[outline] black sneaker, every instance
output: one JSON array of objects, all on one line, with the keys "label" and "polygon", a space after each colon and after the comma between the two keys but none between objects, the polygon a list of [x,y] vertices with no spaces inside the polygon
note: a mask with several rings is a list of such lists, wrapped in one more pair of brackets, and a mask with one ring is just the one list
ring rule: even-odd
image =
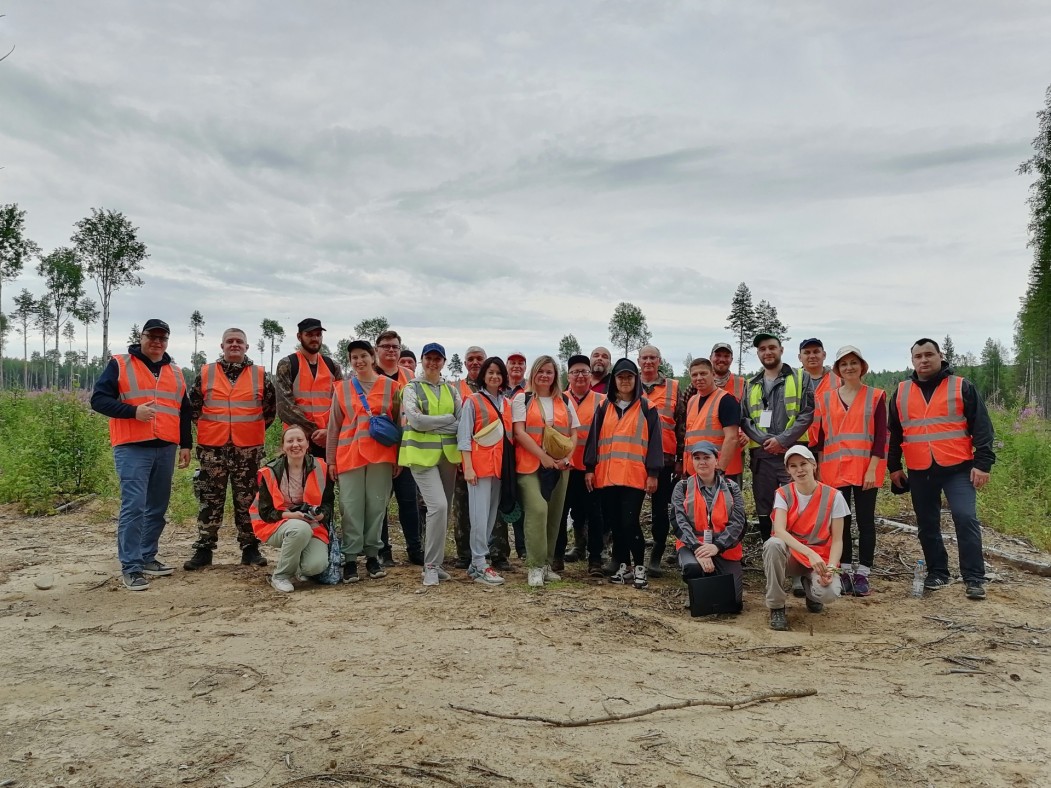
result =
[{"label": "black sneaker", "polygon": [[551,570],[555,572],[565,571],[565,563],[563,559],[553,558],[551,565]]},{"label": "black sneaker", "polygon": [[377,557],[366,557],[366,571],[371,579],[378,579],[386,577],[386,573],[380,561]]},{"label": "black sneaker", "polygon": [[584,551],[575,546],[564,554],[564,561],[572,563],[577,562],[583,559],[583,553]]},{"label": "black sneaker", "polygon": [[770,628],[779,631],[788,631],[789,629],[785,608],[770,609]]},{"label": "black sneaker", "polygon": [[414,550],[408,550],[408,563],[419,566],[424,566],[424,554],[422,549],[416,549]]},{"label": "black sneaker", "polygon": [[465,558],[459,557],[454,561],[453,565],[456,569],[467,570],[471,565],[471,558]]},{"label": "black sneaker", "polygon": [[379,556],[379,561],[383,567],[391,568],[397,565],[392,555],[392,551],[382,551]]},{"label": "black sneaker", "polygon": [[986,598],[986,591],[983,583],[979,581],[967,581],[965,592],[968,599],[977,600],[982,600]]},{"label": "black sneaker", "polygon": [[611,577],[617,573],[622,565],[611,557],[603,567],[603,571],[606,576]]},{"label": "black sneaker", "polygon": [[187,571],[194,571],[212,564],[213,551],[209,548],[198,547],[191,558],[184,563],[183,568]]},{"label": "black sneaker", "polygon": [[258,544],[252,544],[242,548],[241,565],[267,566],[268,560],[260,553]]},{"label": "black sneaker", "polygon": [[808,597],[806,600],[806,604],[807,610],[811,613],[820,613],[823,611],[824,607],[823,603],[819,602],[813,600]]},{"label": "black sneaker", "polygon": [[603,578],[605,573],[601,564],[592,562],[588,566],[588,575],[592,577]]},{"label": "black sneaker", "polygon": [[930,575],[929,573],[924,582],[924,588],[927,590],[936,591],[947,587],[952,584],[953,580],[949,577],[940,575]]},{"label": "black sneaker", "polygon": [[156,560],[143,564],[142,574],[154,577],[171,576],[174,572],[174,568]]},{"label": "black sneaker", "polygon": [[131,572],[122,575],[122,582],[125,588],[134,591],[144,591],[149,589],[150,585],[142,572]]},{"label": "black sneaker", "polygon": [[493,568],[499,572],[509,572],[513,571],[512,566],[508,559],[504,558],[492,560],[491,565]]},{"label": "black sneaker", "polygon": [[346,584],[358,582],[359,578],[356,559],[343,564],[342,583]]}]

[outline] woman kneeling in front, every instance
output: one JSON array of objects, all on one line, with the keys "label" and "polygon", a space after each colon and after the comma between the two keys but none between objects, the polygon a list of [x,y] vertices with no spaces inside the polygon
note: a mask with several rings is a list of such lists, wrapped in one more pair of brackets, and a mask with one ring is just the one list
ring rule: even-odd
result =
[{"label": "woman kneeling in front", "polygon": [[308,437],[302,427],[293,424],[284,431],[280,456],[263,466],[258,473],[259,489],[250,509],[251,522],[255,536],[268,545],[280,548],[280,556],[269,583],[277,590],[285,593],[294,591],[291,579],[296,576],[311,577],[322,573],[329,566],[329,540],[327,523],[331,521],[334,497],[325,462],[310,455]]}]

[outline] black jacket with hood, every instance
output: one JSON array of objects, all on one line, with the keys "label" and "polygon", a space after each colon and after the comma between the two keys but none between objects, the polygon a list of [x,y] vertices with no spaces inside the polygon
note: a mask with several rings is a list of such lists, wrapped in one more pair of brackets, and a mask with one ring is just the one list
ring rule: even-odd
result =
[{"label": "black jacket with hood", "polygon": [[598,441],[605,418],[622,418],[627,409],[618,406],[615,377],[620,371],[631,371],[635,376],[635,387],[629,408],[638,400],[642,400],[642,415],[647,421],[649,435],[645,463],[648,477],[655,479],[665,466],[661,432],[661,427],[658,411],[650,405],[644,396],[641,380],[637,366],[630,359],[622,358],[616,362],[609,377],[609,386],[606,399],[597,407],[589,432],[585,448],[584,459],[586,473],[594,473],[598,460]]}]

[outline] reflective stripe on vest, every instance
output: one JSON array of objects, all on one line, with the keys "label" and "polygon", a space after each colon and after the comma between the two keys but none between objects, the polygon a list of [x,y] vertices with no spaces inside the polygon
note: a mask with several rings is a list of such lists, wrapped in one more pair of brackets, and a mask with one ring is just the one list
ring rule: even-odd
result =
[{"label": "reflective stripe on vest", "polygon": [[131,354],[121,354],[113,357],[118,366],[118,396],[122,403],[132,406],[151,404],[155,412],[154,420],[144,423],[136,419],[109,419],[110,441],[113,446],[159,439],[174,444],[180,444],[180,420],[181,404],[186,392],[186,385],[181,369],[171,363],[162,366],[156,378],[144,362]]},{"label": "reflective stripe on vest", "polygon": [[[833,487],[819,482],[815,491],[802,513],[798,511],[799,502],[795,482],[778,489],[787,503],[787,530],[800,541],[809,546],[827,562],[831,551],[831,536],[832,510],[837,490]],[[790,550],[792,556],[803,565],[810,567],[809,559],[794,550]]]},{"label": "reflective stripe on vest", "polygon": [[206,446],[222,446],[232,441],[234,445],[241,447],[262,446],[265,442],[265,425],[262,406],[265,374],[261,366],[253,364],[243,368],[235,383],[231,384],[226,374],[218,363],[204,365],[201,370],[201,385],[204,402],[198,421],[198,444]]},{"label": "reflective stripe on vest", "polygon": [[[486,394],[480,392],[470,395],[474,405],[474,425],[472,434],[476,433],[494,421],[502,418],[505,434],[510,440],[512,433],[512,421],[509,401],[505,398],[502,403],[502,413],[498,413],[492,402]],[[490,447],[481,446],[472,440],[471,451],[472,466],[476,475],[480,478],[501,478],[504,446],[503,440]]]},{"label": "reflective stripe on vest", "polygon": [[[593,422],[596,409],[606,399],[605,395],[590,390],[579,403],[575,400],[577,396],[573,395],[574,404],[580,426],[576,429],[576,446],[571,457],[571,467],[576,470],[585,471],[584,460],[584,455],[591,424]],[[566,394],[572,394],[567,390]]]},{"label": "reflective stripe on vest", "polygon": [[309,363],[301,351],[297,351],[299,365],[297,375],[293,383],[292,392],[295,403],[318,429],[325,429],[331,407],[335,381],[323,357],[318,356],[317,371],[312,376]]},{"label": "reflective stripe on vest", "polygon": [[[337,443],[336,460],[337,473],[341,474],[372,463],[397,463],[398,446],[382,446],[369,436],[370,416],[365,412],[352,379],[348,378],[342,381],[336,392],[336,399],[342,414],[342,421]],[[388,377],[381,375],[376,378],[370,391],[365,395],[373,415],[386,415],[393,419],[393,406],[396,384]]]},{"label": "reflective stripe on vest", "polygon": [[[802,374],[800,370],[794,369],[791,374],[785,377],[783,385],[783,394],[785,409],[787,416],[785,431],[793,425],[799,410],[799,404],[802,393]],[[763,408],[763,383],[752,383],[748,388],[748,411],[750,417],[757,428]],[[798,438],[799,442],[806,443],[808,439],[807,433],[805,432]],[[750,441],[748,445],[752,448],[758,447],[758,443]]]},{"label": "reflective stripe on vest", "polygon": [[[530,393],[523,393],[521,396],[527,399],[526,412],[525,431],[534,441],[538,447],[543,448],[543,432],[547,423],[542,413],[538,397]],[[553,404],[552,422],[550,426],[566,437],[573,437],[568,408],[564,396],[560,391],[552,397]],[[540,467],[540,460],[520,444],[516,444],[516,473],[526,474],[536,472]]]},{"label": "reflective stripe on vest", "polygon": [[[703,440],[711,441],[720,451],[725,438],[723,427],[732,425],[723,425],[718,417],[719,404],[724,396],[731,396],[725,390],[716,388],[698,411],[697,406],[700,400],[700,394],[694,394],[688,402],[686,412],[686,427],[684,443],[683,464],[684,473],[689,476],[695,472],[690,449],[696,443]],[[743,470],[740,451],[736,451],[730,465],[725,472],[731,475],[739,473]]]},{"label": "reflective stripe on vest", "polygon": [[[815,421],[820,420],[821,432],[824,436],[824,446],[821,459],[821,476],[825,483],[838,487],[863,485],[865,474],[872,456],[875,428],[875,408],[886,407],[883,391],[863,385],[849,408],[844,405],[838,391],[834,389],[826,391],[817,410]],[[884,458],[878,461],[876,469],[878,486],[883,486],[886,470],[886,446],[884,446]]]},{"label": "reflective stripe on vest", "polygon": [[[710,524],[712,529],[716,534],[724,531],[728,523],[733,506],[733,499],[728,487],[720,483],[720,489],[715,498],[715,504],[709,516],[707,502],[695,476],[687,480],[684,503],[685,509],[699,541],[704,542],[704,533]],[[727,560],[741,560],[743,556],[743,546],[739,543],[733,547],[720,553],[721,557]],[[677,551],[685,545],[678,538],[675,543]]]},{"label": "reflective stripe on vest", "polygon": [[[315,459],[315,468],[305,481],[303,492],[303,503],[313,506],[320,506],[323,501],[323,496],[327,483],[327,465],[321,459]],[[259,493],[257,492],[249,511],[253,532],[260,541],[266,542],[280,526],[290,520],[279,520],[271,523],[263,520],[259,512]],[[289,511],[273,469],[264,465],[258,472],[257,479],[260,489],[265,484],[277,512]],[[327,524],[316,524],[312,530],[313,535],[328,544],[329,540]]]},{"label": "reflective stripe on vest", "polygon": [[[416,465],[424,467],[432,467],[437,465],[443,455],[450,463],[459,464],[462,458],[456,446],[458,437],[454,434],[443,434],[412,430],[406,422],[403,431],[398,460],[399,465]],[[418,407],[422,415],[452,415],[455,411],[455,403],[451,383],[441,382],[439,395],[435,395],[430,385],[425,385],[419,381],[412,381],[411,385],[415,393]]]},{"label": "reflective stripe on vest", "polygon": [[648,474],[645,464],[649,439],[648,421],[643,415],[641,401],[637,400],[619,417],[613,402],[607,401],[602,427],[598,439],[594,486],[600,488],[611,486],[625,486],[644,490]]},{"label": "reflective stripe on vest", "polygon": [[929,402],[925,400],[919,386],[910,380],[899,384],[896,396],[896,404],[903,431],[902,449],[906,466],[911,470],[923,470],[931,467],[933,461],[944,468],[973,460],[973,444],[966,420],[962,390],[963,378],[950,374],[938,384]]},{"label": "reflective stripe on vest", "polygon": [[745,399],[746,381],[744,377],[738,376],[728,372],[728,377],[726,383],[719,388],[733,395],[739,402],[743,404]]}]

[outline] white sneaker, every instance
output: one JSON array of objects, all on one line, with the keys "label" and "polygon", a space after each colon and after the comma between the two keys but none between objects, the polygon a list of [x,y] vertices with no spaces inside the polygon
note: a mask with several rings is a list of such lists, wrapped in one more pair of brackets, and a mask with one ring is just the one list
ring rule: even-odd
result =
[{"label": "white sneaker", "polygon": [[627,564],[621,563],[618,569],[610,578],[611,583],[623,585],[633,583],[633,575]]},{"label": "white sneaker", "polygon": [[474,582],[490,586],[498,586],[504,584],[505,579],[490,567],[486,567],[484,570],[473,575]]},{"label": "white sneaker", "polygon": [[554,582],[562,580],[560,576],[551,570],[550,566],[543,566],[543,578],[545,582]]},{"label": "white sneaker", "polygon": [[286,578],[280,577],[276,575],[271,575],[269,579],[270,584],[276,591],[284,593],[290,593],[295,590],[293,584]]},{"label": "white sneaker", "polygon": [[433,566],[427,566],[423,571],[423,578],[422,582],[424,586],[437,586],[439,583],[439,572],[437,567]]},{"label": "white sneaker", "polygon": [[530,587],[542,587],[544,583],[544,569],[541,567],[534,567],[528,569],[527,582]]},{"label": "white sneaker", "polygon": [[647,570],[645,566],[641,564],[634,567],[633,580],[633,584],[636,589],[643,589],[648,586],[647,575]]}]

